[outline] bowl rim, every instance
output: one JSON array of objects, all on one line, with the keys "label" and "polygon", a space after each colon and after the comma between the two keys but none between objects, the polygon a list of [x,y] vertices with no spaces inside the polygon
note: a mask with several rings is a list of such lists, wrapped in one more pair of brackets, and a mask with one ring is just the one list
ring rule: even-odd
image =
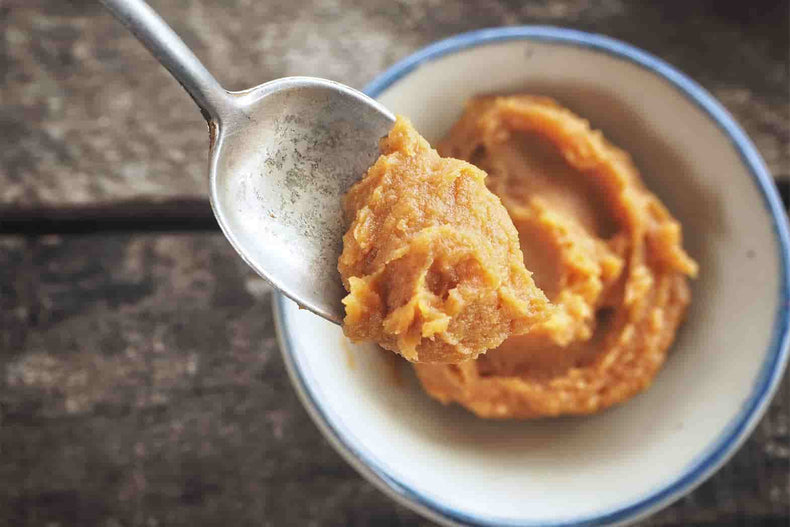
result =
[{"label": "bowl rim", "polygon": [[697,83],[661,59],[624,42],[598,34],[549,26],[519,26],[476,30],[435,42],[394,64],[365,87],[364,92],[374,98],[424,63],[470,48],[504,41],[521,40],[548,42],[581,47],[629,61],[665,80],[703,111],[726,135],[750,173],[763,198],[764,205],[771,217],[780,266],[779,307],[774,319],[772,337],[765,360],[749,397],[737,414],[700,455],[675,478],[631,503],[603,513],[560,522],[550,523],[469,514],[447,506],[415,489],[387,473],[363,445],[355,443],[346,429],[322,406],[302,368],[287,329],[288,323],[284,296],[276,293],[273,298],[275,323],[280,346],[288,372],[300,398],[314,421],[333,446],[354,468],[392,499],[440,523],[482,526],[586,526],[630,523],[657,511],[689,492],[706,480],[734,454],[753,430],[765,412],[779,384],[788,361],[790,341],[790,239],[787,216],[772,178],[755,146],[729,113],[715,98]]}]

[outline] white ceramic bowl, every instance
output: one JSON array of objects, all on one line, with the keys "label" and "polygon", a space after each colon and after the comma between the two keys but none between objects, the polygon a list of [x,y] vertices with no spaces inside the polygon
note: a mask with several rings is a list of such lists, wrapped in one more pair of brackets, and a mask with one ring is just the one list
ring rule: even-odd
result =
[{"label": "white ceramic bowl", "polygon": [[734,453],[761,417],[783,373],[788,354],[788,226],[777,192],[757,151],[733,119],[705,90],[661,60],[620,42],[600,36],[556,28],[524,27],[485,30],[457,36],[430,46],[392,67],[368,86],[366,91],[397,113],[406,114],[429,140],[438,140],[461,113],[465,100],[478,93],[528,92],[551,95],[601,129],[610,140],[632,154],[649,187],[660,196],[684,226],[686,248],[700,264],[700,278],[693,283],[693,302],[667,363],[650,390],[623,404],[596,416],[525,422],[495,422],[478,419],[457,406],[444,407],[426,396],[407,367],[402,384],[394,381],[389,357],[372,347],[347,344],[340,329],[279,296],[275,301],[281,347],[295,387],[318,426],[339,452],[363,475],[397,501],[437,521],[449,524],[496,525],[604,525],[629,523],[669,504],[710,476]]}]

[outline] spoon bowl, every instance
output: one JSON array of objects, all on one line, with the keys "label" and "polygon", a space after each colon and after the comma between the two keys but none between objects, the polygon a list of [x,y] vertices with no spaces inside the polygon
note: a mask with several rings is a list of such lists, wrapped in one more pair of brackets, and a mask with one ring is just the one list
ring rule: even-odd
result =
[{"label": "spoon bowl", "polygon": [[337,269],[345,225],[342,208],[342,197],[351,185],[362,176],[378,155],[378,141],[392,126],[394,118],[385,108],[363,94],[336,82],[311,77],[291,77],[276,80],[237,94],[227,115],[222,114],[210,155],[210,192],[212,207],[222,231],[239,254],[257,273],[302,306],[338,324],[343,316],[341,300],[345,293]]},{"label": "spoon bowl", "polygon": [[337,269],[345,223],[341,204],[343,196],[351,185],[362,176],[378,155],[378,141],[394,123],[394,117],[386,108],[357,90],[329,80],[307,77],[291,77],[275,80],[241,92],[229,92],[223,88],[168,25],[142,0],[101,0],[105,7],[138,38],[194,99],[208,123],[210,138],[209,188],[212,207],[222,231],[239,254],[256,272],[301,306],[335,323],[341,323],[343,316],[342,299],[344,292]]}]

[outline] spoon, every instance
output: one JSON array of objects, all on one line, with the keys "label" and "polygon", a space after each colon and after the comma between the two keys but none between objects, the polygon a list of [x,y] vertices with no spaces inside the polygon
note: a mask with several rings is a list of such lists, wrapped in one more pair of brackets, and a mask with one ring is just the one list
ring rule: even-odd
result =
[{"label": "spoon", "polygon": [[207,122],[209,131],[209,192],[211,205],[221,230],[245,262],[269,283],[303,307],[335,323],[341,323],[343,316],[342,298],[345,294],[337,268],[345,225],[341,203],[348,188],[364,174],[378,156],[378,141],[393,125],[394,117],[386,108],[357,90],[333,81],[309,77],[288,77],[275,80],[244,91],[232,92],[223,89],[187,46],[156,12],[142,0],[101,0],[105,7],[137,37],[193,98]]}]

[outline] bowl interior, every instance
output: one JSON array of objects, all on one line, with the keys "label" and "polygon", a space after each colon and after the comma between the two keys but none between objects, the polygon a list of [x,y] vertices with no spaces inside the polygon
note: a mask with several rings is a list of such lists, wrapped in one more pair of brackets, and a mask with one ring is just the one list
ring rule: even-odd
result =
[{"label": "bowl interior", "polygon": [[700,263],[700,277],[693,284],[693,302],[667,362],[651,389],[625,404],[595,416],[527,422],[484,421],[455,406],[445,407],[431,400],[421,390],[408,365],[372,346],[348,344],[339,328],[280,298],[280,320],[284,351],[298,388],[319,423],[350,461],[380,485],[422,511],[476,523],[561,524],[583,521],[619,521],[649,512],[710,474],[754,423],[761,395],[780,361],[777,322],[784,298],[782,261],[771,214],[747,164],[727,134],[697,103],[655,72],[627,58],[578,43],[519,38],[468,47],[422,63],[390,84],[387,78],[373,85],[376,97],[393,112],[407,115],[429,140],[439,139],[461,113],[465,101],[474,94],[522,92],[549,95],[587,119],[613,142],[631,153],[645,180],[683,224],[687,251]]}]

